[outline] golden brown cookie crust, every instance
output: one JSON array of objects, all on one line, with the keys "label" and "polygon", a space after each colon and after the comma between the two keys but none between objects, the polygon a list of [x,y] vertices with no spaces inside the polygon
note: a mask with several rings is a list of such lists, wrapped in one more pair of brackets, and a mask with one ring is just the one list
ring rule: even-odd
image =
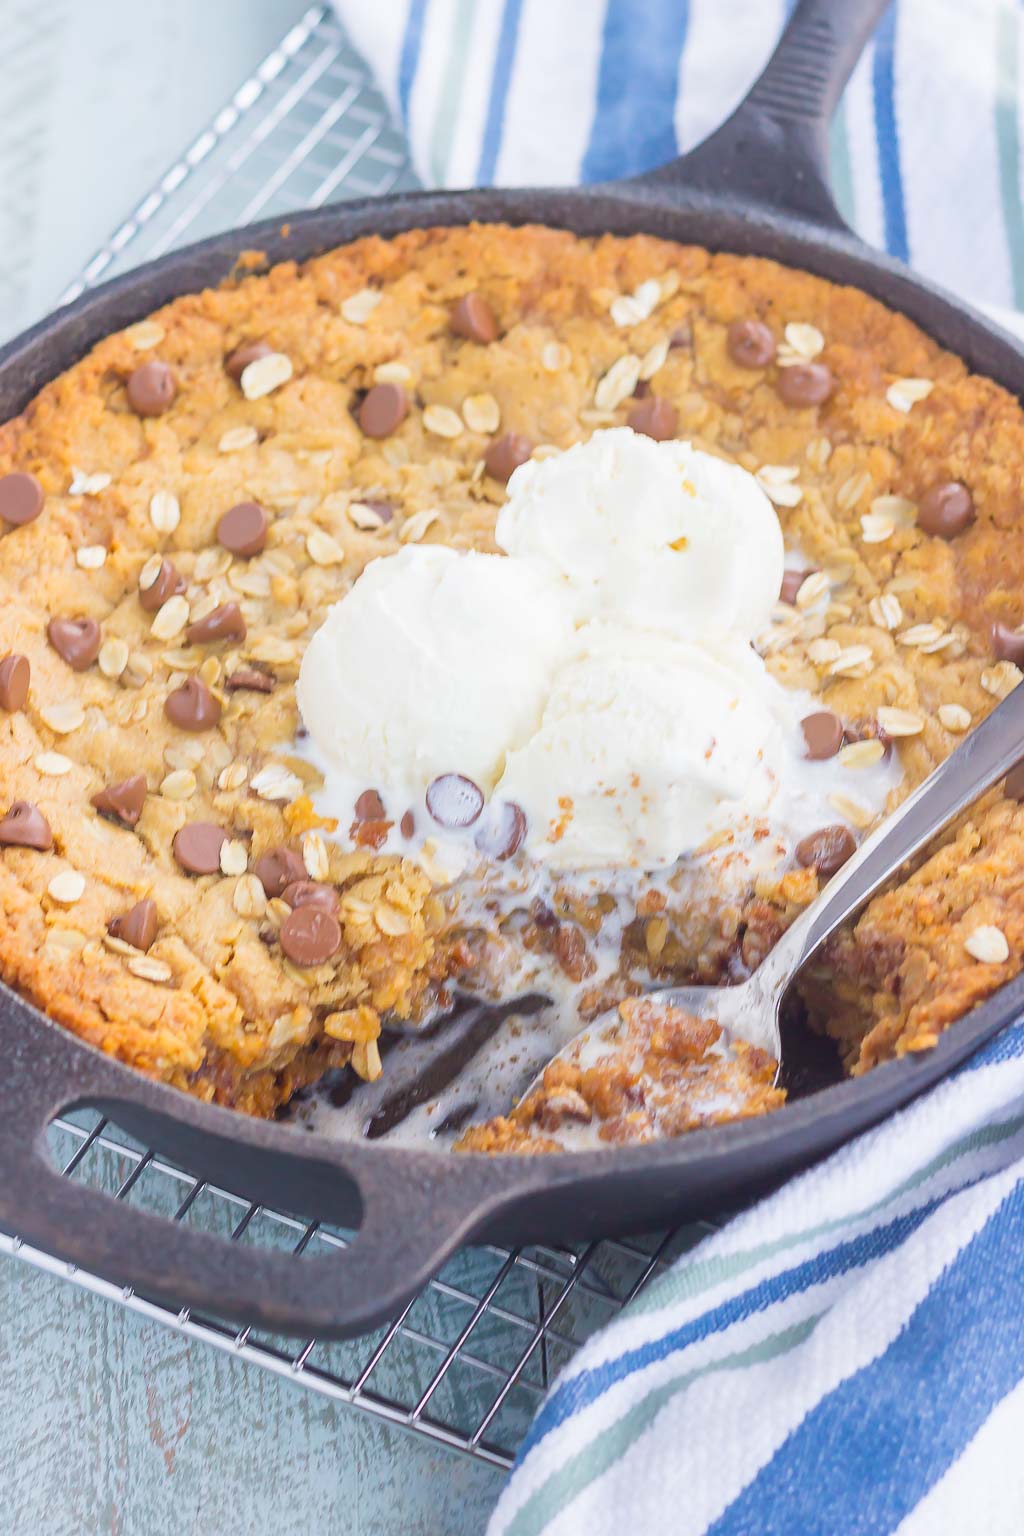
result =
[{"label": "golden brown cookie crust", "polygon": [[[508,433],[553,451],[627,419],[636,402],[598,387],[625,354],[654,366],[647,389],[677,409],[678,432],[755,470],[795,466],[798,500],[778,507],[788,543],[833,580],[827,609],[784,615],[769,646],[769,666],[785,682],[811,689],[846,720],[874,723],[880,707],[919,718],[921,730],[899,741],[907,789],[960,739],[938,712],[954,704],[976,723],[1020,674],[991,654],[990,625],[1023,620],[1024,531],[1017,512],[1024,461],[1024,421],[1018,402],[867,295],[761,259],[715,254],[642,236],[591,241],[546,228],[467,227],[361,240],[319,258],[181,299],[99,344],[0,430],[0,472],[31,471],[47,494],[42,515],[0,538],[0,651],[27,654],[33,675],[27,708],[0,716],[0,811],[19,798],[40,806],[54,833],[53,851],[0,851],[0,968],[8,982],[76,1033],[143,1071],[220,1102],[267,1114],[302,1082],[350,1056],[354,1043],[324,1035],[324,1016],[356,1007],[415,1014],[451,964],[436,936],[443,917],[423,875],[409,863],[322,841],[306,795],[308,769],[288,749],[298,727],[293,686],[304,645],[323,613],[371,559],[414,539],[488,550],[505,488],[482,468],[489,446]],[[343,947],[328,965],[307,973],[284,962],[275,937],[283,914],[253,890],[252,862],[282,842],[312,863],[341,890]],[[778,395],[778,368],[744,369],[728,356],[728,325],[751,316],[767,323],[779,343],[817,331],[835,388],[825,405],[797,410]],[[183,577],[190,624],[219,604],[237,602],[247,623],[246,640],[190,645],[169,614],[157,635],[139,600],[139,573],[154,556],[169,558]],[[951,543],[923,534],[910,516],[878,540],[879,496],[917,505],[931,485],[951,479],[970,486],[977,521]],[[187,820],[217,821],[244,850],[246,874],[185,875],[173,859],[173,835]],[[218,727],[194,736],[173,727],[163,712],[169,690],[197,676],[222,702]],[[289,377],[252,400],[224,368],[232,351],[256,340],[289,361]],[[100,660],[74,673],[46,640],[52,615],[87,616],[102,626]],[[219,518],[239,501],[256,500],[269,514],[265,551],[234,557],[215,538]],[[89,798],[109,782],[143,772],[149,788],[139,825],[129,830],[95,814]],[[145,957],[108,945],[107,922],[145,896],[156,900],[160,931]],[[408,393],[408,413],[389,437],[367,437],[356,420],[364,393],[383,378]],[[177,393],[162,415],[137,415],[125,393],[129,375],[151,360],[169,366]],[[470,291],[485,294],[500,335],[487,344],[451,333],[448,310]],[[927,1037],[944,1022],[923,1004],[869,1059]],[[611,318],[614,302],[654,279],[661,295],[647,316],[623,327]],[[756,896],[783,920],[814,894],[813,877]],[[1016,950],[1005,968],[976,969],[958,993],[966,1007],[1016,969]],[[251,786],[269,765],[298,775],[277,799],[262,798]],[[71,868],[86,877],[83,895],[70,905],[49,894],[54,877]],[[227,677],[244,669],[273,674],[273,692],[229,691]],[[933,386],[906,410],[893,403],[892,387],[910,378]],[[1016,913],[1015,867],[999,863],[991,877]],[[457,436],[430,430],[440,406],[456,416]],[[696,932],[684,942],[714,951],[715,935]],[[364,511],[372,502],[391,504],[388,522]],[[981,851],[997,829],[980,819]],[[879,920],[873,905],[858,932]]]}]

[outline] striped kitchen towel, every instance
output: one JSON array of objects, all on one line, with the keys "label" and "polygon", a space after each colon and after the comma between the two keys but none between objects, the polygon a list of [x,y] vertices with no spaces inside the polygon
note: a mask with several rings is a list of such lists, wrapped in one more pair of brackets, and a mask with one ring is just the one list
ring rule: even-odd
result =
[{"label": "striped kitchen towel", "polygon": [[[335,0],[336,8],[408,130],[416,169],[426,185],[578,183],[641,172],[692,146],[729,113],[764,64],[793,0]],[[1024,309],[1024,225],[1020,157],[1024,12],[1018,0],[896,0],[850,81],[832,133],[832,174],[839,207],[864,238],[974,301]]]},{"label": "striped kitchen towel", "polygon": [[677,1263],[575,1357],[541,1408],[493,1517],[490,1536],[699,1536],[882,1536],[1021,1536],[1024,1519],[1024,1025],[1017,1025],[932,1093],[736,1219]]},{"label": "striped kitchen towel", "polygon": [[[676,1263],[577,1355],[545,1401],[494,1514],[490,1536],[699,1536],[880,1536],[1021,1536],[1024,1514],[1024,1024],[1014,1027],[935,1091],[733,1221]],[[733,107],[763,63],[788,10],[782,0],[335,0],[341,15],[407,124],[419,175],[430,184],[577,182],[638,172],[695,143]],[[1024,13],[1015,0],[898,0],[852,78],[833,131],[833,177],[841,209],[864,237],[981,304],[1024,310],[1024,235],[1019,144]]]}]

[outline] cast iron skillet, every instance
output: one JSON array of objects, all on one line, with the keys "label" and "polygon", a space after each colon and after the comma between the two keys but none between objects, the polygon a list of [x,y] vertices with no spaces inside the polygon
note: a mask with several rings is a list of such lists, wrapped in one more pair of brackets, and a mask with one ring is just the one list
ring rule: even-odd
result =
[{"label": "cast iron skillet", "polygon": [[[357,1334],[393,1315],[456,1246],[472,1238],[565,1240],[653,1226],[716,1209],[797,1169],[879,1120],[947,1073],[1022,1011],[1023,975],[949,1030],[934,1049],[799,1100],[768,1117],[650,1146],[535,1158],[467,1156],[365,1142],[332,1141],[209,1106],[148,1080],[75,1039],[5,988],[0,988],[0,1226],[69,1261],[172,1306],[182,1303],[286,1332],[335,1336]],[[866,291],[910,317],[971,367],[1019,394],[1024,388],[1024,355],[1010,338],[851,234],[836,211],[825,177],[827,126],[838,97],[885,0],[800,0],[774,56],[740,108],[712,137],[684,158],[634,180],[579,189],[421,193],[350,203],[216,237],[107,284],[44,321],[0,354],[0,420],[11,416],[98,340],[177,296],[223,280],[246,248],[300,260],[370,232],[391,235],[413,227],[482,221],[539,222],[585,234],[645,232],[707,247],[768,256]],[[86,1102],[192,1170],[266,1205],[362,1229],[344,1254],[304,1259],[238,1246],[136,1209],[60,1177],[48,1158],[44,1130],[55,1112]]]}]

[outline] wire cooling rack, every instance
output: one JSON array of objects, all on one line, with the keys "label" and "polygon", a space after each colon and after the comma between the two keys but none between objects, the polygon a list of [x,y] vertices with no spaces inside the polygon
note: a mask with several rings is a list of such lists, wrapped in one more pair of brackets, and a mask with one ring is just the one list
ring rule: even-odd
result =
[{"label": "wire cooling rack", "polygon": [[312,6],[181,157],[175,162],[58,300],[68,303],[86,288],[181,245],[264,218],[349,197],[384,194],[417,186],[402,131],[395,123],[384,100],[328,7]]},{"label": "wire cooling rack", "polygon": [[[0,1249],[211,1345],[227,1350],[327,1397],[346,1402],[498,1467],[508,1467],[551,1380],[589,1336],[609,1320],[674,1257],[705,1234],[707,1223],[644,1239],[603,1240],[582,1248],[477,1246],[459,1252],[390,1325],[345,1344],[314,1339],[298,1343],[194,1312],[185,1296],[177,1314],[0,1233]],[[315,5],[303,17],[61,296],[66,303],[91,285],[183,243],[256,219],[347,196],[378,194],[416,185],[403,135],[329,9]],[[50,1128],[51,1154],[66,1176],[143,1208],[247,1244],[289,1249],[297,1256],[344,1247],[351,1235],[256,1205],[188,1174],[134,1141],[123,1129],[87,1110],[59,1118]]]},{"label": "wire cooling rack", "polygon": [[[552,1380],[585,1340],[606,1323],[676,1256],[704,1236],[710,1224],[698,1223],[667,1235],[603,1240],[575,1248],[534,1245],[511,1250],[493,1244],[459,1251],[394,1320],[368,1335],[346,1342],[286,1339],[197,1312],[184,1296],[176,1313],[129,1289],[114,1285],[1,1233],[1,1250],[197,1339],[233,1353],[327,1397],[351,1404],[495,1466],[507,1468]],[[48,1130],[51,1154],[66,1177],[144,1209],[246,1245],[313,1256],[346,1247],[353,1234],[253,1204],[226,1189],[200,1180],[148,1150],[114,1123],[84,1109],[56,1119]]]}]

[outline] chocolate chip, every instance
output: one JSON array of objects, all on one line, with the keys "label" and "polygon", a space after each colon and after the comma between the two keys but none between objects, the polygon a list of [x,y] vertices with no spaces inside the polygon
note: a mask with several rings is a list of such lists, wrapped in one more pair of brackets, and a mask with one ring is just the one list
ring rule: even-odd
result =
[{"label": "chocolate chip", "polygon": [[247,557],[260,553],[266,546],[268,520],[264,509],[255,501],[244,501],[233,506],[221,516],[217,524],[216,535],[219,543],[233,554]]},{"label": "chocolate chip", "polygon": [[791,570],[786,569],[783,575],[780,591],[780,600],[791,605],[795,604],[797,594],[805,579],[814,572],[809,569]]},{"label": "chocolate chip", "polygon": [[674,328],[669,337],[669,349],[674,350],[691,346],[693,338],[691,324],[684,322]]},{"label": "chocolate chip", "polygon": [[126,912],[113,917],[107,925],[107,930],[110,935],[141,951],[148,951],[155,940],[158,929],[158,917],[156,905],[152,899],[147,898],[138,902]]},{"label": "chocolate chip", "polygon": [[995,623],[991,629],[991,636],[993,653],[997,659],[1009,661],[1019,667],[1024,665],[1024,632],[1001,623]]},{"label": "chocolate chip", "polygon": [[35,520],[41,513],[44,502],[44,494],[41,484],[35,476],[27,472],[13,471],[0,477],[0,520],[11,526],[22,526]]},{"label": "chocolate chip", "polygon": [[1004,793],[1007,798],[1019,801],[1024,800],[1024,761],[1010,771],[1007,775],[1004,782]]},{"label": "chocolate chip", "polygon": [[246,623],[239,606],[235,601],[217,606],[201,619],[186,627],[186,637],[191,644],[214,642],[227,639],[242,640],[246,637],[247,629]]},{"label": "chocolate chip", "polygon": [[280,897],[286,888],[294,883],[305,883],[309,878],[303,861],[299,854],[283,845],[278,845],[268,850],[257,859],[252,870],[261,883],[268,898]]},{"label": "chocolate chip", "polygon": [[26,703],[29,691],[31,670],[29,661],[25,656],[17,653],[11,653],[0,659],[0,708],[10,713],[21,710]]},{"label": "chocolate chip", "polygon": [[726,344],[728,353],[732,361],[741,367],[749,369],[763,369],[774,361],[776,354],[776,343],[770,328],[759,320],[748,318],[735,320],[728,328]]},{"label": "chocolate chip", "polygon": [[386,811],[381,797],[376,789],[367,789],[359,795],[355,803],[354,812],[356,821],[360,822],[386,820]]},{"label": "chocolate chip", "polygon": [[800,721],[807,748],[807,757],[812,760],[823,760],[835,756],[842,746],[844,737],[844,727],[839,717],[831,711],[826,710],[812,713]]},{"label": "chocolate chip", "polygon": [[657,441],[665,441],[676,437],[678,422],[678,412],[675,406],[667,400],[651,395],[632,408],[627,418],[627,425],[636,432]]},{"label": "chocolate chip", "polygon": [[426,793],[427,809],[435,821],[446,828],[459,828],[469,826],[479,818],[484,804],[484,796],[479,787],[470,779],[460,774],[450,773],[435,778],[428,787]]},{"label": "chocolate chip", "polygon": [[972,496],[966,485],[957,481],[937,483],[925,493],[919,504],[917,523],[925,533],[947,540],[951,540],[964,532],[975,519],[975,510]]},{"label": "chocolate chip", "polygon": [[221,705],[199,678],[190,677],[167,695],[164,706],[165,714],[169,721],[180,729],[195,732],[199,732],[214,728],[218,724],[221,713]]},{"label": "chocolate chip", "polygon": [[36,806],[28,801],[18,800],[13,802],[5,816],[0,821],[0,846],[20,846],[42,851],[50,849],[54,843],[48,822]]},{"label": "chocolate chip", "polygon": [[75,671],[84,671],[94,662],[100,649],[102,637],[99,624],[91,618],[73,618],[55,617],[47,624],[47,635],[50,643],[65,662]]},{"label": "chocolate chip", "polygon": [[331,913],[315,905],[306,905],[293,910],[281,925],[279,937],[282,950],[287,958],[300,967],[310,967],[322,965],[335,954],[341,945],[342,931],[337,918]]},{"label": "chocolate chip", "polygon": [[129,404],[138,416],[153,417],[161,415],[170,407],[177,395],[177,386],[173,372],[167,364],[153,359],[141,365],[132,372],[127,381],[126,388]]},{"label": "chocolate chip", "polygon": [[147,781],[145,775],[139,774],[108,786],[91,797],[91,804],[101,813],[115,818],[128,827],[134,827],[140,819],[147,792]]},{"label": "chocolate chip", "polygon": [[187,823],[175,834],[172,845],[174,855],[181,868],[190,874],[205,875],[218,872],[220,868],[220,855],[222,846],[228,835],[225,830],[216,824],[205,822]]},{"label": "chocolate chip", "polygon": [[149,586],[144,588],[140,586],[139,595],[140,603],[145,612],[156,612],[172,596],[184,593],[186,589],[186,583],[171,561],[165,558],[161,562],[156,578]]},{"label": "chocolate chip", "polygon": [[804,867],[814,867],[821,876],[828,879],[842,867],[856,850],[856,844],[852,834],[846,826],[839,824],[820,829],[798,843],[795,851],[798,862]]},{"label": "chocolate chip", "polygon": [[236,382],[240,382],[241,374],[250,363],[271,354],[274,349],[263,340],[252,340],[240,344],[225,358],[224,365],[225,372]]},{"label": "chocolate chip", "polygon": [[387,383],[374,385],[367,393],[358,409],[358,423],[365,436],[377,439],[389,436],[399,427],[409,411],[409,401],[406,392],[398,385]]},{"label": "chocolate chip", "polygon": [[305,906],[315,906],[331,912],[336,911],[338,906],[338,893],[333,886],[309,880],[300,880],[288,884],[281,893],[281,898],[293,909]]},{"label": "chocolate chip", "polygon": [[833,392],[833,376],[827,365],[815,362],[794,364],[780,368],[776,381],[777,393],[786,405],[796,408],[807,408],[824,403]]},{"label": "chocolate chip", "polygon": [[268,694],[274,690],[275,680],[273,675],[253,667],[243,667],[228,675],[225,681],[225,687],[230,691],[242,690]]},{"label": "chocolate chip", "polygon": [[471,341],[481,344],[489,344],[498,338],[499,330],[494,313],[488,301],[479,293],[472,292],[459,299],[450,311],[450,327],[453,333]]},{"label": "chocolate chip", "polygon": [[502,802],[491,806],[488,822],[476,833],[475,845],[486,857],[496,860],[507,860],[518,850],[524,840],[527,828],[527,819],[521,807],[516,802]]},{"label": "chocolate chip", "polygon": [[529,459],[533,450],[533,444],[527,437],[510,432],[495,440],[488,448],[484,458],[486,472],[492,477],[502,483],[507,483],[514,470]]},{"label": "chocolate chip", "polygon": [[405,812],[402,817],[400,823],[400,831],[402,836],[407,839],[413,837],[416,827],[414,812],[410,809]]}]

